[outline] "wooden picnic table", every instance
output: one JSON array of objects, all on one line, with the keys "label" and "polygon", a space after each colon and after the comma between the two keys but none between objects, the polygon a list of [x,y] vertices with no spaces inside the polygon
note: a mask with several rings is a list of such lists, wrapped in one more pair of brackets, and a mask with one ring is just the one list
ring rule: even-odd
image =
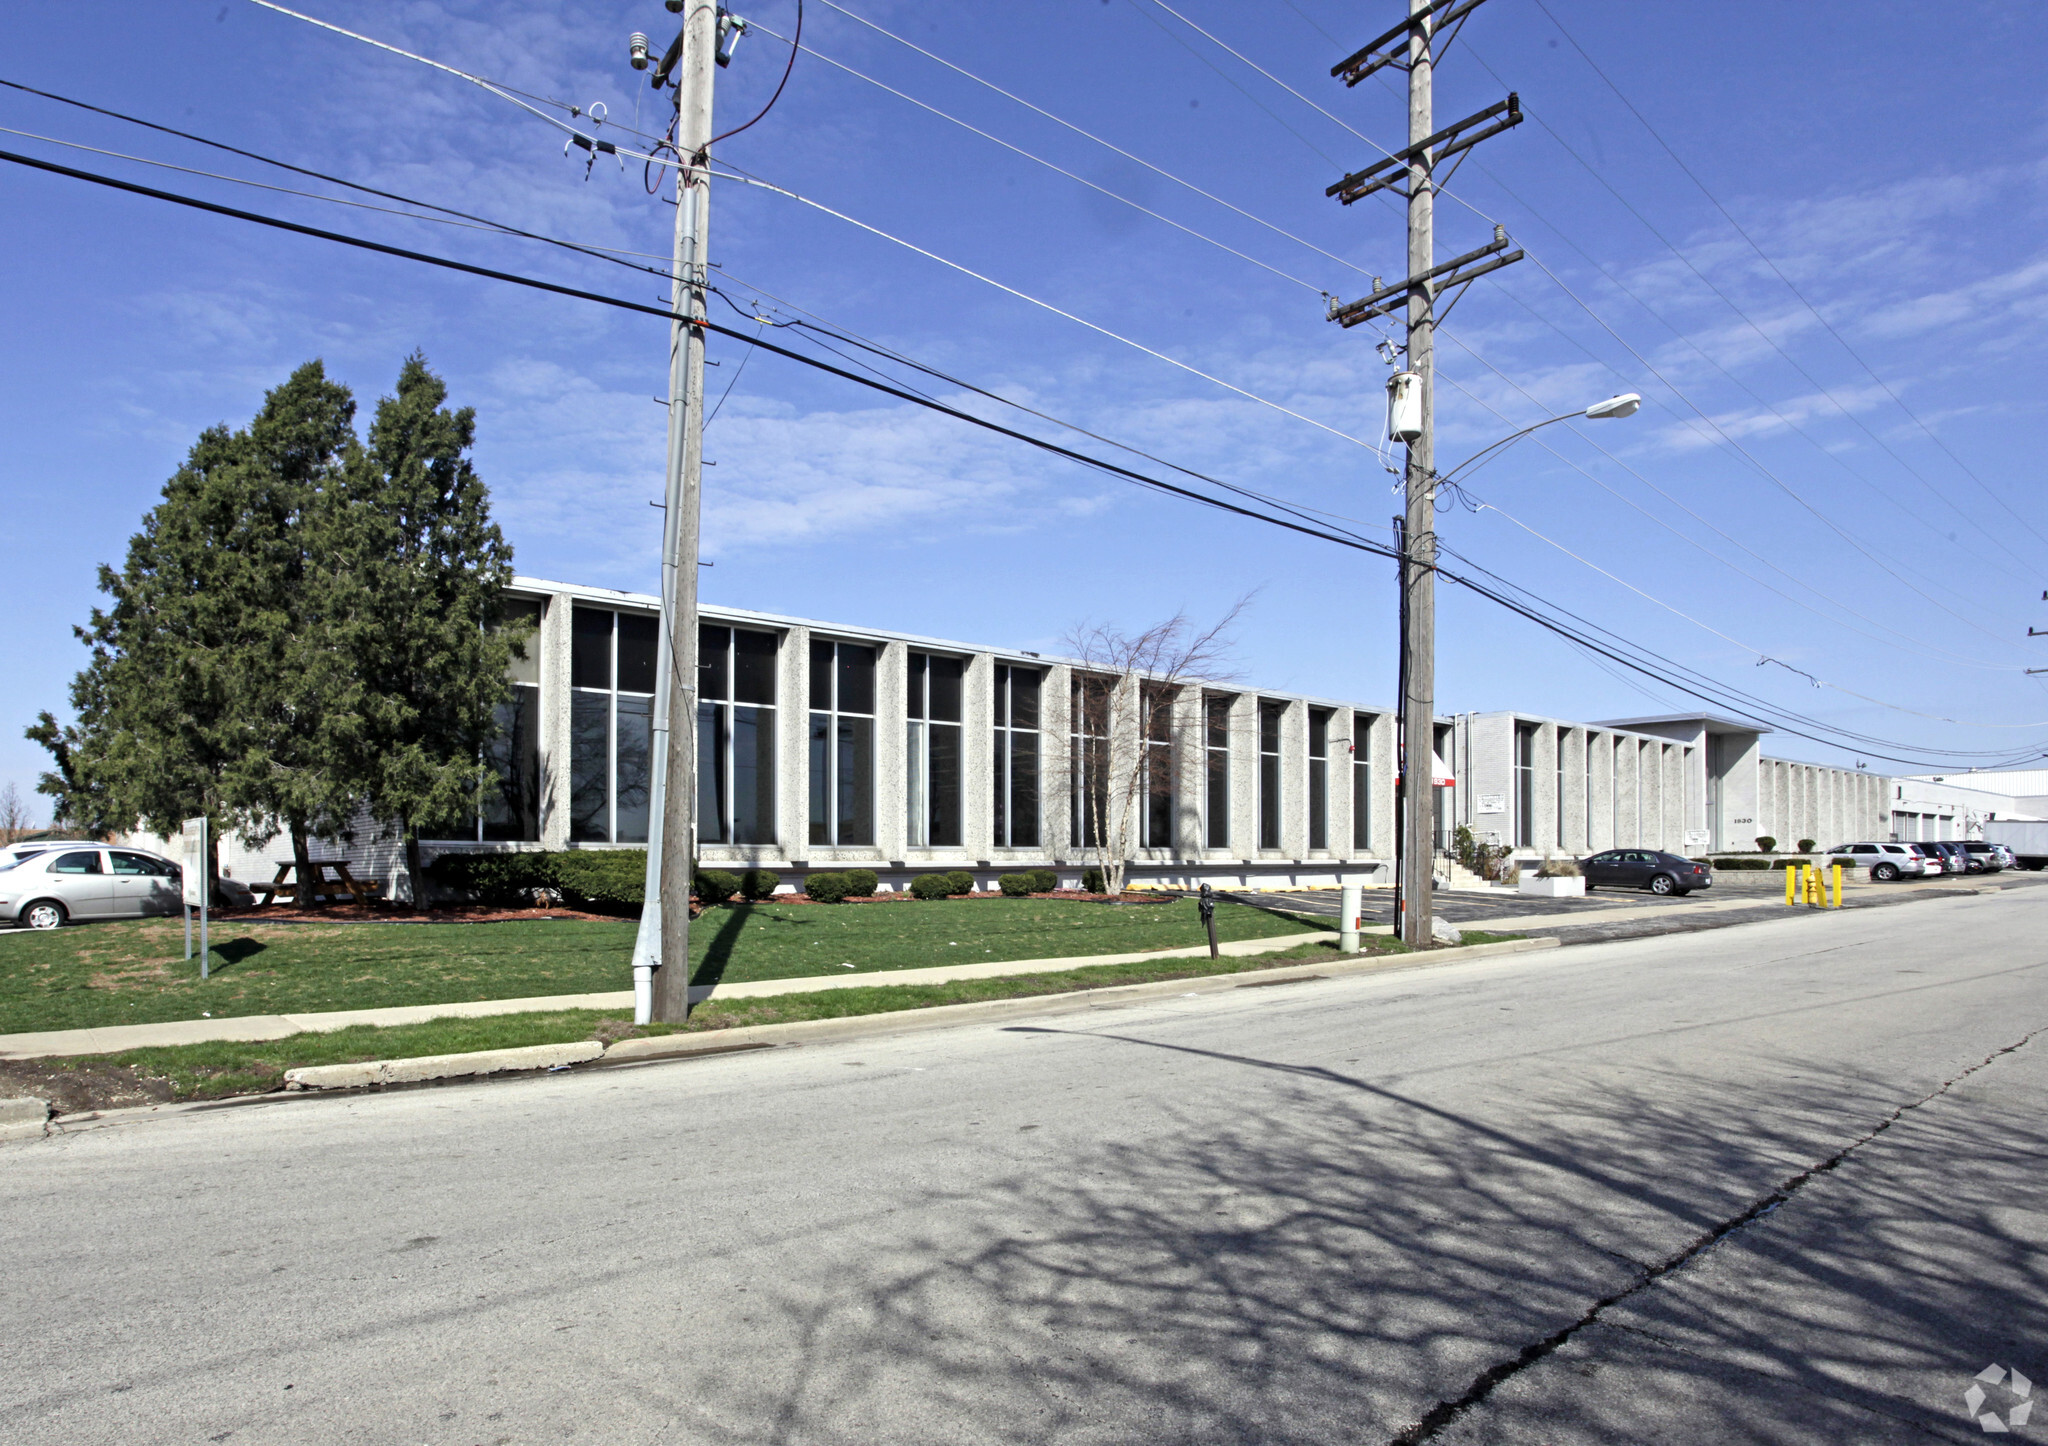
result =
[{"label": "wooden picnic table", "polygon": [[[361,881],[353,878],[346,860],[312,860],[309,864],[313,877],[304,892],[316,901],[321,898],[338,899],[349,897],[366,906],[381,895],[382,885],[376,881]],[[279,894],[289,893],[295,905],[305,903],[299,883],[293,878],[297,868],[295,860],[277,861],[277,874],[269,884],[253,883],[249,885],[253,893],[263,896],[266,902],[274,902]],[[333,870],[333,880],[326,878],[329,870]]]}]

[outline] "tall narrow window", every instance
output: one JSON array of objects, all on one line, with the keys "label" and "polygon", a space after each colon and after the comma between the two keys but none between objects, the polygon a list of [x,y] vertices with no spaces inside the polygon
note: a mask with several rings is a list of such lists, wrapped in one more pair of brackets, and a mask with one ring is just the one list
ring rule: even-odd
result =
[{"label": "tall narrow window", "polygon": [[958,847],[962,841],[962,809],[961,804],[963,659],[914,652],[909,657],[908,720],[907,817],[910,844],[920,847]]},{"label": "tall narrow window", "polygon": [[704,624],[699,635],[698,775],[698,838],[701,843],[750,845],[775,843],[775,727],[777,635]]},{"label": "tall narrow window", "polygon": [[1371,745],[1372,715],[1354,712],[1352,723],[1352,841],[1354,850],[1367,851],[1372,847],[1372,818]]},{"label": "tall narrow window", "polygon": [[571,684],[570,837],[576,841],[645,842],[648,837],[653,695],[656,672],[657,620],[650,616],[575,606],[572,612]]},{"label": "tall narrow window", "polygon": [[494,708],[494,733],[484,749],[484,761],[496,776],[497,790],[486,799],[473,824],[478,840],[538,841],[540,837],[540,755],[539,750],[540,684],[538,625],[542,614],[539,601],[513,599],[504,604],[504,620],[507,626],[528,628],[523,657],[513,658],[508,669],[512,695]]},{"label": "tall narrow window", "polygon": [[[1433,731],[1431,796],[1433,816],[1433,846],[1438,853],[1449,850],[1453,825],[1452,812],[1455,796],[1454,786],[1437,783],[1438,778],[1454,778],[1449,765],[1455,755],[1454,734],[1451,726],[1437,725]],[[1442,772],[1436,772],[1441,764]]]},{"label": "tall narrow window", "polygon": [[1109,741],[1110,701],[1114,684],[1110,679],[1077,675],[1071,679],[1070,752],[1071,842],[1078,847],[1100,847],[1104,841],[1109,800]]},{"label": "tall narrow window", "polygon": [[1260,786],[1259,791],[1259,845],[1261,849],[1274,850],[1281,848],[1282,790],[1281,750],[1282,720],[1287,704],[1277,701],[1261,700],[1259,707]]},{"label": "tall narrow window", "polygon": [[1172,715],[1177,690],[1147,685],[1141,692],[1142,726],[1144,737],[1144,786],[1143,847],[1159,849],[1173,848],[1174,790]]},{"label": "tall narrow window", "polygon": [[1329,782],[1329,725],[1332,714],[1330,710],[1312,709],[1309,714],[1308,769],[1309,798],[1308,845],[1311,850],[1328,850]]},{"label": "tall narrow window", "polygon": [[1556,846],[1561,849],[1565,846],[1566,821],[1565,790],[1565,730],[1558,728],[1555,732],[1555,784],[1554,801]]},{"label": "tall narrow window", "polygon": [[1231,697],[1210,695],[1204,698],[1205,810],[1205,845],[1211,849],[1227,849],[1230,844],[1230,778],[1229,755]]},{"label": "tall narrow window", "polygon": [[810,654],[809,805],[808,838],[812,845],[872,845],[874,841],[874,751],[876,650],[871,646],[813,640]]},{"label": "tall narrow window", "polygon": [[994,670],[994,721],[993,840],[995,847],[1034,848],[1040,844],[1040,672],[1016,665],[997,665]]},{"label": "tall narrow window", "polygon": [[1516,792],[1516,808],[1515,841],[1518,846],[1534,846],[1534,742],[1537,728],[1532,724],[1517,724],[1515,728],[1514,769]]}]

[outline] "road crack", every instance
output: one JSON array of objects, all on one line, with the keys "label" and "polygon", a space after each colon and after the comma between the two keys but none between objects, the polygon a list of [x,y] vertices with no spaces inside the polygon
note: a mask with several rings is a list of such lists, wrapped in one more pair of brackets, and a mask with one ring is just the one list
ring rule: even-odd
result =
[{"label": "road crack", "polygon": [[1649,1267],[1630,1285],[1598,1300],[1577,1319],[1552,1334],[1525,1345],[1517,1354],[1483,1369],[1458,1397],[1439,1400],[1426,1414],[1389,1439],[1389,1446],[1417,1446],[1430,1440],[1489,1397],[1501,1385],[1551,1355],[1601,1318],[1607,1311],[1695,1261],[1736,1232],[1779,1209],[1816,1179],[1830,1173],[1901,1119],[1940,1098],[1968,1078],[2027,1045],[2048,1026],[2040,1026],[1947,1079],[1926,1095],[1898,1106],[1866,1132],[1821,1161],[1795,1173],[1741,1211],[1712,1226],[1661,1262]]}]

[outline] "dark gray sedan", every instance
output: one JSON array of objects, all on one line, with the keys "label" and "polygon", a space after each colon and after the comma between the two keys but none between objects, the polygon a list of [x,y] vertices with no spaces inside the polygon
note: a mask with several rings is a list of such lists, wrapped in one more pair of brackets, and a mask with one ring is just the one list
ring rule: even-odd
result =
[{"label": "dark gray sedan", "polygon": [[1675,854],[1645,849],[1614,849],[1595,854],[1581,863],[1588,893],[1599,886],[1645,889],[1655,894],[1682,896],[1696,889],[1710,887],[1713,881],[1711,869],[1706,865]]}]

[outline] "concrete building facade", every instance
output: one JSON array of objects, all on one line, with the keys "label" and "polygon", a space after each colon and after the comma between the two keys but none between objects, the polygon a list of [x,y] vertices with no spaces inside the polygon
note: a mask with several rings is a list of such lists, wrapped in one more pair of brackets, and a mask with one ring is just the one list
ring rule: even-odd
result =
[{"label": "concrete building facade", "polygon": [[[794,890],[809,871],[869,867],[893,890],[930,871],[967,869],[985,886],[1012,869],[1052,866],[1069,887],[1100,859],[1103,777],[1143,769],[1124,855],[1134,885],[1251,887],[1392,883],[1397,735],[1391,706],[1230,684],[1187,686],[1150,711],[1072,659],[745,610],[703,607],[700,637],[698,855],[705,866],[774,868]],[[1437,847],[1448,852],[1457,825],[1530,858],[1633,845],[1685,853],[1753,848],[1758,835],[1831,843],[1889,836],[1894,780],[1763,756],[1759,731],[1732,720],[1688,714],[1584,723],[1500,711],[1438,718],[1434,770]],[[423,840],[426,850],[639,848],[648,838],[659,600],[652,596],[520,577],[510,602],[535,625],[490,757],[502,786],[484,811]],[[397,840],[362,818],[352,837],[322,847],[366,877],[397,881]],[[225,844],[223,863],[239,878],[268,877],[281,848]]]}]

